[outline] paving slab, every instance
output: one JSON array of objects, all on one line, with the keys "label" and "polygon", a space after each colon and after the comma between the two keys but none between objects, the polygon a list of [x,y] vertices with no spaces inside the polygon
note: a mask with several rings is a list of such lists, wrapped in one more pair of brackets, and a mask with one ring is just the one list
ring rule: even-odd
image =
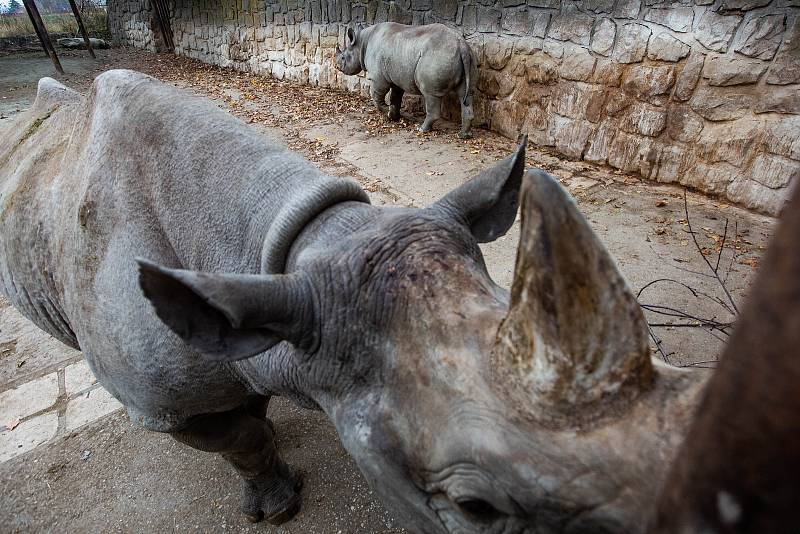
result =
[{"label": "paving slab", "polygon": [[29,380],[63,365],[81,359],[80,353],[68,347],[39,329],[12,307],[0,295],[0,391],[7,389],[22,380]]},{"label": "paving slab", "polygon": [[97,381],[86,361],[82,361],[69,365],[64,368],[65,382],[65,391],[68,396],[81,392],[89,388],[95,384]]},{"label": "paving slab", "polygon": [[65,415],[66,429],[71,431],[114,411],[122,408],[122,405],[109,393],[101,387],[97,387],[79,395],[73,399],[69,400],[66,407]]},{"label": "paving slab", "polygon": [[54,405],[59,395],[58,377],[54,372],[45,376],[20,385],[15,388],[0,393],[0,423],[5,423],[16,418],[24,418]]},{"label": "paving slab", "polygon": [[58,428],[58,415],[54,413],[49,413],[34,417],[17,425],[11,430],[6,429],[0,432],[0,464],[30,451],[54,437]]}]

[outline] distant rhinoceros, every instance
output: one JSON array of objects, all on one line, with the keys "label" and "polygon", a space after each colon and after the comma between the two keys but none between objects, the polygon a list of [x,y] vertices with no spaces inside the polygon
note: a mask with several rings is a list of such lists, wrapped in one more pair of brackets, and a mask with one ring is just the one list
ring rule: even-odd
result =
[{"label": "distant rhinoceros", "polygon": [[[440,24],[410,26],[386,21],[357,31],[349,27],[346,32],[347,41],[345,50],[336,49],[336,67],[345,74],[352,75],[365,71],[370,82],[371,96],[381,112],[386,113],[391,120],[399,120],[401,103],[404,93],[424,96],[426,117],[420,128],[421,132],[428,132],[441,114],[442,97],[450,93],[456,93],[461,107],[461,129],[458,135],[462,138],[472,137],[471,124],[473,117],[472,98],[476,74],[476,67],[469,47],[463,37],[452,29]],[[387,109],[385,98],[391,89],[390,104]]]},{"label": "distant rhinoceros", "polygon": [[[35,104],[0,139],[0,288],[22,313],[59,340],[82,351],[99,381],[124,404],[132,420],[201,450],[221,453],[243,477],[243,511],[251,520],[286,521],[300,508],[300,476],[280,458],[266,413],[270,396],[283,395],[306,407],[324,410],[369,483],[408,527],[419,533],[643,532],[698,401],[707,375],[652,362],[643,313],[611,258],[559,183],[540,171],[524,173],[524,143],[510,156],[424,209],[374,207],[354,181],[324,175],[307,161],[275,145],[208,101],[136,72],[117,70],[100,75],[85,98],[50,79],[42,79]],[[503,235],[513,223],[521,197],[523,218],[514,284],[510,295],[491,281],[478,245]],[[796,290],[785,318],[797,322]],[[798,365],[785,350],[781,372]],[[772,513],[768,500],[736,501],[736,505],[753,501]],[[737,392],[747,389],[746,379],[732,385]],[[738,470],[748,458],[733,458]]]}]

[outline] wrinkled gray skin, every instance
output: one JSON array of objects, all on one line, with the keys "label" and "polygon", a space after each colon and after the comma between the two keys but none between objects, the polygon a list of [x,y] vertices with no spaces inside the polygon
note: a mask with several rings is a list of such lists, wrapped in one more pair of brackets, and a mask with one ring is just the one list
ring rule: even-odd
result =
[{"label": "wrinkled gray skin", "polygon": [[[352,75],[365,71],[370,82],[371,95],[378,109],[392,120],[399,120],[402,98],[405,93],[424,96],[426,119],[420,127],[421,132],[429,132],[441,115],[442,98],[448,93],[456,93],[462,110],[462,122],[459,138],[472,138],[471,123],[473,118],[472,97],[476,80],[476,66],[469,47],[463,37],[450,28],[441,24],[410,26],[389,22],[374,25],[361,30],[347,29],[346,49],[336,51],[336,68],[345,74]],[[386,93],[390,93],[390,106],[385,105]]]},{"label": "wrinkled gray skin", "polygon": [[[0,286],[9,300],[41,328],[83,353],[100,382],[125,405],[133,421],[202,450],[222,453],[244,478],[243,512],[253,520],[286,521],[299,507],[300,476],[280,459],[266,412],[268,398],[278,394],[326,412],[369,483],[410,529],[422,533],[641,532],[703,384],[703,376],[651,363],[642,313],[611,259],[563,189],[543,172],[523,174],[524,147],[425,209],[374,208],[354,182],[325,176],[300,157],[273,145],[207,101],[132,71],[111,71],[99,76],[85,99],[50,79],[41,80],[35,106],[3,135],[0,156]],[[523,223],[515,284],[510,295],[490,279],[478,246],[507,232],[522,199]]]}]

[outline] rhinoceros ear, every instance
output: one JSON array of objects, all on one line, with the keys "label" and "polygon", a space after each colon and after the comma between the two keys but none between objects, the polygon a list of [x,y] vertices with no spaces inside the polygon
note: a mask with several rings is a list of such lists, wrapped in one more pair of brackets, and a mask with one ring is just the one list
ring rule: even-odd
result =
[{"label": "rhinoceros ear", "polygon": [[473,178],[448,194],[432,206],[431,209],[442,210],[466,222],[477,241],[483,243],[492,241],[505,234],[514,222],[519,204],[520,187],[525,165],[525,149],[527,142],[526,134],[513,154]]},{"label": "rhinoceros ear", "polygon": [[357,35],[353,27],[348,27],[346,31],[346,42],[347,46],[350,46],[356,43]]},{"label": "rhinoceros ear", "polygon": [[285,340],[304,350],[312,350],[316,343],[313,299],[308,282],[302,274],[277,275],[211,274],[163,267],[138,257],[139,282],[145,296],[150,300],[159,318],[191,347],[216,361],[233,361],[254,356]]}]

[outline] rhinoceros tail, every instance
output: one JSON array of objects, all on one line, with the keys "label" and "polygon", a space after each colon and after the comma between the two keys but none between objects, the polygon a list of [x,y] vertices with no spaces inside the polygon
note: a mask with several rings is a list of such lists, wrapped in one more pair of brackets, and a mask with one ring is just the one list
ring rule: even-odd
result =
[{"label": "rhinoceros tail", "polygon": [[462,38],[459,42],[459,50],[461,58],[462,66],[464,70],[466,89],[463,96],[463,104],[467,105],[472,93],[472,85],[471,74],[473,66],[472,55],[469,47],[465,41]]}]

